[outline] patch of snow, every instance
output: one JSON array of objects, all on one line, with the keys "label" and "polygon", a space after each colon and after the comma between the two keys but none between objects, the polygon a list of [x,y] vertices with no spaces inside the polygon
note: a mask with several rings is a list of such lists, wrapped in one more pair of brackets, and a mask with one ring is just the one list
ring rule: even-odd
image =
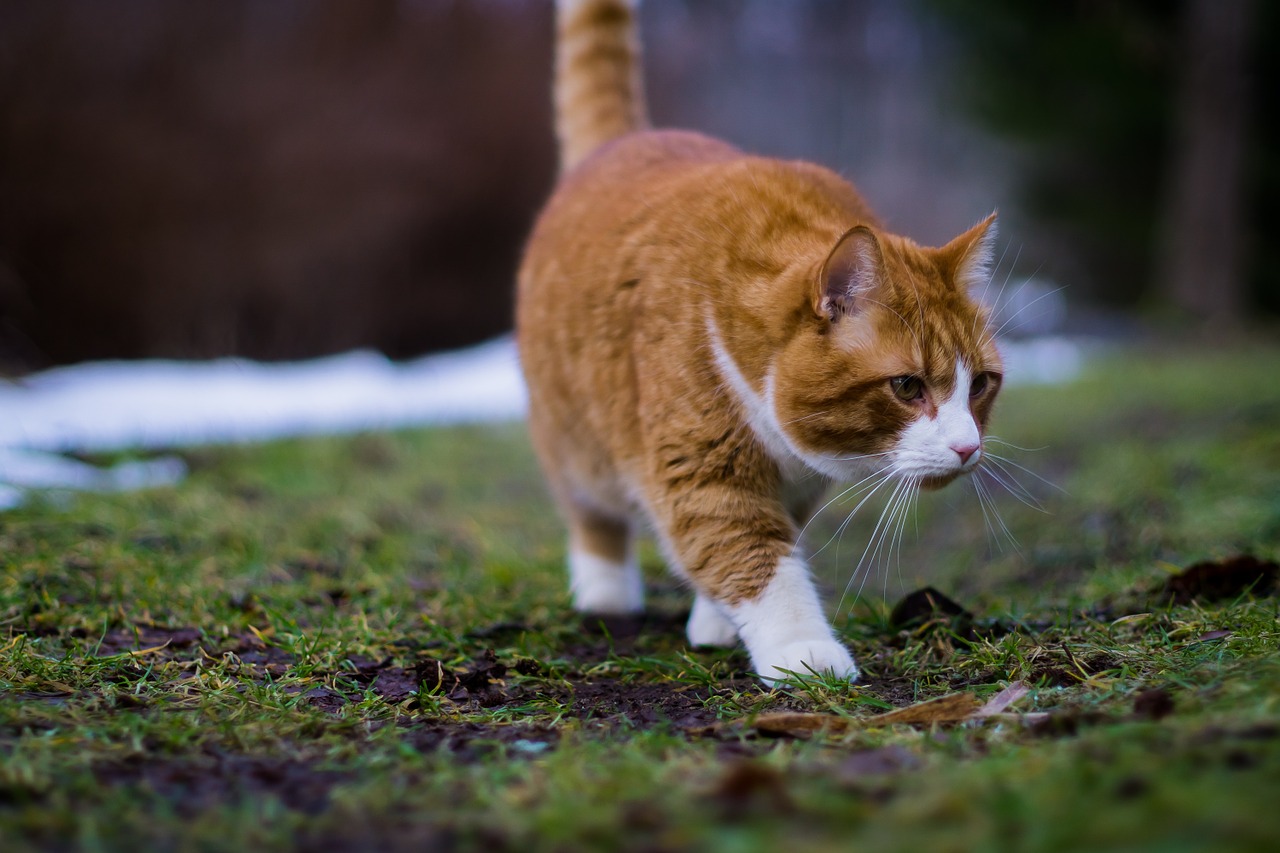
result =
[{"label": "patch of snow", "polygon": [[102,468],[57,455],[69,451],[157,450],[202,444],[259,441],[298,435],[332,434],[423,425],[516,420],[525,415],[526,397],[513,338],[506,337],[467,349],[396,363],[375,352],[361,351],[303,362],[264,364],[236,358],[202,362],[149,361],[89,363],[50,370],[13,383],[0,383],[0,510],[18,505],[27,489],[109,491],[172,484],[186,473],[181,461],[172,456]]},{"label": "patch of snow", "polygon": [[1084,348],[1079,341],[1059,336],[1046,336],[1017,340],[1002,340],[998,346],[1005,363],[1005,383],[1011,385],[1060,384],[1073,380],[1080,374],[1085,362]]},{"label": "patch of snow", "polygon": [[361,351],[303,362],[265,364],[235,358],[203,362],[144,361],[88,363],[48,371],[0,388],[0,447],[55,451],[99,451],[131,448],[156,449],[199,444],[256,441],[295,435],[338,433],[419,425],[520,419],[525,409],[525,394],[511,337],[467,349],[396,364],[375,352]]},{"label": "patch of snow", "polygon": [[185,463],[176,457],[167,456],[141,461],[126,461],[107,467],[100,467],[44,451],[0,447],[0,509],[10,508],[21,503],[25,491],[31,489],[54,489],[103,492],[122,491],[172,485],[181,481],[187,471]]}]

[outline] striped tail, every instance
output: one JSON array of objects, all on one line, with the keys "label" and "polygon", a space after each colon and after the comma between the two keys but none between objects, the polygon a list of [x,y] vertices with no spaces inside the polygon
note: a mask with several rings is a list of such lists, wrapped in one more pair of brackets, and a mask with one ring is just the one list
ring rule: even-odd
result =
[{"label": "striped tail", "polygon": [[570,170],[602,144],[630,132],[647,126],[636,21],[636,10],[639,0],[557,0],[556,64],[554,90],[556,124],[562,173]]}]

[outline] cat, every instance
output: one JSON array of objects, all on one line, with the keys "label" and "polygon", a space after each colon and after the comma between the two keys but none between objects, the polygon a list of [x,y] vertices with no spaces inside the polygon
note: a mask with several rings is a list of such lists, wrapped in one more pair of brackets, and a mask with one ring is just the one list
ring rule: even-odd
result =
[{"label": "cat", "polygon": [[643,525],[653,532],[670,567],[695,593],[686,636],[696,647],[744,644],[757,674],[770,686],[813,673],[854,681],[859,669],[827,620],[796,538],[831,481],[893,478],[934,489],[974,470],[984,457],[983,437],[1003,374],[986,313],[971,292],[990,279],[995,233],[995,213],[938,249],[887,232],[852,185],[820,165],[756,157],[696,132],[649,129],[641,81],[635,0],[558,0],[555,99],[561,178],[535,223],[517,276],[517,341],[528,389],[530,435],[554,499],[569,528],[568,565],[574,608],[589,614],[638,614],[645,604],[634,539]]}]

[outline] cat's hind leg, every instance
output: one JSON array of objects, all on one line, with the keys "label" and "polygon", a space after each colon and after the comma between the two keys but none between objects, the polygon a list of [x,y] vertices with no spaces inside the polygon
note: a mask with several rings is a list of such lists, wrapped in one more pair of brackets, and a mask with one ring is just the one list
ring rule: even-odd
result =
[{"label": "cat's hind leg", "polygon": [[644,604],[643,583],[629,523],[606,517],[595,512],[579,509],[570,513],[569,522],[570,531],[568,564],[573,607],[580,612],[596,614],[632,614],[642,612]]},{"label": "cat's hind leg", "polygon": [[695,596],[687,627],[687,636],[693,646],[733,647],[738,641],[738,633],[734,624],[720,606],[707,596],[699,592]]}]

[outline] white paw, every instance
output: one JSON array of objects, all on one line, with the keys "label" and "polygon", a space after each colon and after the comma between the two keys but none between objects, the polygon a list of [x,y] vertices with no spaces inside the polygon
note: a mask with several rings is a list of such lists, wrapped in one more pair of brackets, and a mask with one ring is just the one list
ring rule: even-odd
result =
[{"label": "white paw", "polygon": [[717,605],[699,593],[695,598],[687,626],[687,635],[691,645],[698,646],[731,647],[736,645],[738,641],[737,629]]},{"label": "white paw", "polygon": [[856,680],[859,674],[856,664],[847,649],[839,642],[824,640],[812,640],[791,643],[780,647],[753,651],[753,664],[758,675],[773,687],[788,679],[790,672],[803,677],[813,677],[814,673],[831,676],[852,682]]},{"label": "white paw", "polygon": [[643,612],[643,581],[638,566],[631,563],[621,564],[584,552],[572,552],[569,557],[570,583],[574,609],[584,613],[599,614],[630,614]]}]

